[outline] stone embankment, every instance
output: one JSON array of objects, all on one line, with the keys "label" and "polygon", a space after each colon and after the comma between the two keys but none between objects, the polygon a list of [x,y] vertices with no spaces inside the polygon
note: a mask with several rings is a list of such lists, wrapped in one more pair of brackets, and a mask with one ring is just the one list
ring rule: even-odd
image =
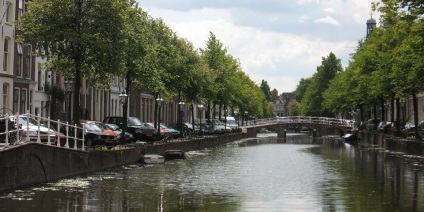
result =
[{"label": "stone embankment", "polygon": [[161,154],[167,150],[181,150],[188,151],[197,150],[214,147],[218,145],[223,144],[242,139],[247,137],[247,133],[233,133],[220,136],[214,136],[181,141],[164,143],[152,145],[137,146],[128,148],[117,148],[110,150],[106,148],[95,149],[88,151],[77,150],[37,143],[28,143],[16,146],[10,146],[9,148],[0,150],[0,192],[34,185],[49,182],[60,179],[118,166],[130,164],[138,162],[142,154]]},{"label": "stone embankment", "polygon": [[408,154],[424,156],[424,141],[420,140],[403,139],[403,138],[394,137],[380,133],[369,132],[363,131],[358,132],[360,139],[360,143],[359,141],[360,146],[366,148],[370,147],[375,148],[375,147],[384,149],[393,152],[402,152]]}]

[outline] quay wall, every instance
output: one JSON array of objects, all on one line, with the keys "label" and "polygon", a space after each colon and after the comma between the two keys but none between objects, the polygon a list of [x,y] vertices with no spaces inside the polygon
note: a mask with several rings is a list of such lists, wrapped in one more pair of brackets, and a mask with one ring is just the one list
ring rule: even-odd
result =
[{"label": "quay wall", "polygon": [[181,150],[188,151],[204,149],[246,138],[247,138],[247,133],[234,133],[228,134],[201,138],[197,139],[144,146],[124,149],[112,150],[108,150],[104,149],[100,150],[85,151],[70,149],[43,144],[35,143],[29,143],[18,146],[13,146],[4,150],[0,150],[0,193],[6,191],[30,186],[42,183],[49,182],[63,178],[79,175],[91,172],[123,165],[132,164],[138,162],[142,154],[161,154],[167,150]]},{"label": "quay wall", "polygon": [[424,141],[407,139],[400,138],[387,135],[380,133],[371,132],[367,132],[359,131],[360,142],[359,143],[361,147],[374,147],[372,148],[378,147],[393,152],[403,152],[407,154],[420,155],[424,156]]},{"label": "quay wall", "polygon": [[215,136],[207,137],[179,142],[171,142],[162,144],[154,145],[150,145],[141,147],[142,154],[161,154],[167,150],[176,150],[191,151],[214,147],[223,144],[243,139],[248,138],[247,133],[234,133],[230,134],[227,134]]},{"label": "quay wall", "polygon": [[63,178],[73,176],[116,166],[129,164],[137,162],[140,156],[140,152],[135,148],[116,150],[95,150],[90,152],[63,148],[54,146],[36,143],[30,143],[0,151],[0,192],[52,181]]}]

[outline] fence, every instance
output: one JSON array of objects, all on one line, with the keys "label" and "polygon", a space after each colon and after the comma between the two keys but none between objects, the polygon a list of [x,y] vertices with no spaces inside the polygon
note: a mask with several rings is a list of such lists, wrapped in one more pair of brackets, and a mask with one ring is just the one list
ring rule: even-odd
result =
[{"label": "fence", "polygon": [[81,142],[81,149],[85,151],[84,140],[84,133],[80,133],[82,136],[78,138],[78,130],[83,131],[84,129],[77,126],[66,123],[60,122],[60,120],[53,120],[39,116],[27,113],[27,114],[18,115],[0,114],[0,142],[4,142],[4,148],[7,148],[11,145],[19,145],[23,142],[30,142],[45,143],[48,145],[55,145],[59,147],[78,149],[78,143]]}]

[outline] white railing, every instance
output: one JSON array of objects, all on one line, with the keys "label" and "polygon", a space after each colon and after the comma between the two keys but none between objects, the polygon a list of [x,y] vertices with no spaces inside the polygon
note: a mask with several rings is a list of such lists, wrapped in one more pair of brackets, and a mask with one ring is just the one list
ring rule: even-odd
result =
[{"label": "white railing", "polygon": [[[5,144],[3,150],[11,145],[19,145],[22,143],[34,142],[39,143],[45,143],[41,140],[46,140],[45,145],[55,145],[59,147],[70,148],[70,141],[73,141],[73,149],[78,149],[78,143],[82,144],[80,149],[85,151],[84,142],[84,133],[79,133],[77,131],[83,132],[83,128],[77,127],[77,125],[73,125],[61,122],[58,119],[57,121],[27,113],[28,114],[14,115],[5,114],[0,116],[0,142]],[[20,120],[27,123],[25,126],[19,125]],[[79,134],[83,137],[78,137]],[[52,127],[55,125],[56,129]],[[43,133],[43,136],[40,134]]]},{"label": "white railing", "polygon": [[244,121],[244,126],[262,126],[280,123],[286,123],[291,124],[289,123],[298,124],[304,123],[319,124],[332,125],[348,127],[354,127],[354,121],[345,119],[333,118],[321,117],[299,116],[289,116],[287,117],[279,117],[264,119],[258,119],[254,120]]}]

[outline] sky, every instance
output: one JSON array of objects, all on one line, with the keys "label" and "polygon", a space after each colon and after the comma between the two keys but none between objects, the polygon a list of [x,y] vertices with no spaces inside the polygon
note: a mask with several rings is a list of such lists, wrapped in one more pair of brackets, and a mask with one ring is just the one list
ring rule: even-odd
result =
[{"label": "sky", "polygon": [[[259,85],[264,79],[272,89],[276,88],[279,94],[294,91],[302,78],[309,78],[315,73],[323,58],[328,56],[332,51],[341,61],[343,66],[348,66],[350,58],[350,54],[354,52],[359,41],[366,36],[366,21],[371,18],[371,0],[137,0],[141,8],[154,18],[163,20],[180,37],[185,38],[197,48],[205,48],[211,31],[234,58],[239,59],[243,71],[255,82]],[[378,21],[377,13],[372,16]]]}]

